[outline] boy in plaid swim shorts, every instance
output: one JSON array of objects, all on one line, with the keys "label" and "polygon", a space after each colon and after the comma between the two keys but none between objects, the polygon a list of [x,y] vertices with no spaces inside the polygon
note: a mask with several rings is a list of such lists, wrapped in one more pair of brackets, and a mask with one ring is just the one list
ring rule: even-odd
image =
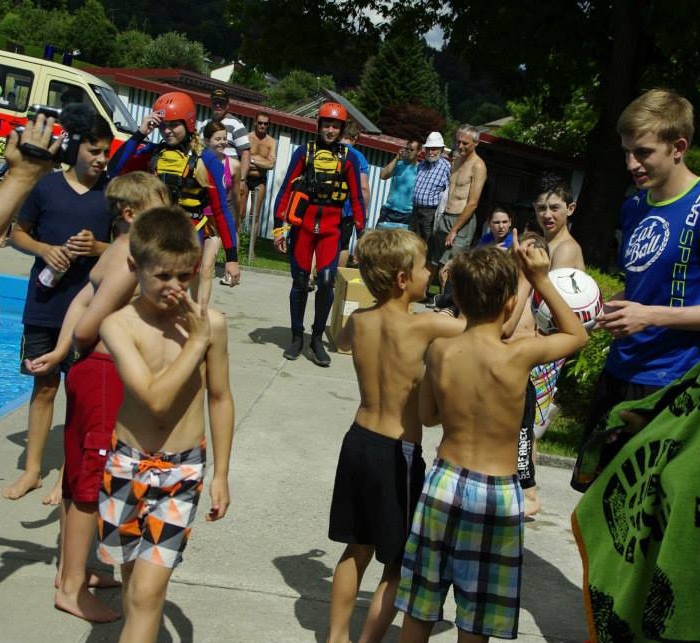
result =
[{"label": "boy in plaid swim shorts", "polygon": [[[554,288],[548,277],[549,257],[532,239],[520,246],[514,232],[513,246],[517,259],[495,247],[483,246],[457,256],[450,271],[456,301],[467,320],[467,330],[457,337],[434,340],[426,354],[426,373],[420,388],[419,413],[422,424],[430,426],[442,423],[444,433],[434,465],[426,478],[404,554],[396,606],[405,612],[401,641],[428,641],[434,623],[442,617],[442,607],[450,586],[454,587],[460,643],[484,641],[490,636],[509,639],[517,637],[523,533],[523,498],[517,475],[518,441],[529,373],[535,364],[556,360],[578,350],[588,340],[585,329]],[[517,305],[518,263],[525,276],[544,298],[558,321],[559,333],[544,337],[521,337],[506,343],[503,339],[504,326]]]},{"label": "boy in plaid swim shorts", "polygon": [[233,402],[229,387],[226,325],[222,314],[193,303],[187,291],[199,263],[201,252],[196,232],[185,212],[178,207],[159,207],[142,214],[132,225],[129,242],[129,262],[135,272],[141,294],[130,304],[104,319],[99,331],[124,384],[124,399],[120,408],[99,499],[98,556],[106,563],[121,563],[125,620],[120,641],[156,642],[167,586],[174,567],[181,561],[201,491],[205,463],[204,430],[204,400],[206,391],[213,449],[214,471],[210,489],[212,504],[206,520],[218,520],[224,516],[229,505],[228,470],[234,419]]}]

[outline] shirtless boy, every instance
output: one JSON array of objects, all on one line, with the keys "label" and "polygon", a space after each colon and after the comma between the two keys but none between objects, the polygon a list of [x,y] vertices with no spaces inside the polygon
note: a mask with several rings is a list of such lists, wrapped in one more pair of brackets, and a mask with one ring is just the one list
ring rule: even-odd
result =
[{"label": "shirtless boy", "polygon": [[401,642],[427,641],[434,623],[441,618],[443,601],[451,584],[454,588],[460,643],[487,641],[490,635],[510,639],[517,636],[523,540],[523,498],[517,475],[517,446],[528,378],[533,365],[569,355],[584,345],[588,334],[548,279],[549,259],[545,251],[528,242],[520,247],[515,234],[513,244],[523,272],[548,304],[558,322],[560,333],[540,338],[529,337],[505,343],[502,338],[504,324],[517,304],[518,267],[512,256],[492,246],[483,246],[455,258],[451,273],[457,302],[468,319],[466,331],[457,337],[435,340],[428,350],[426,375],[421,386],[419,410],[423,425],[443,424],[443,436],[435,462],[426,479],[406,546],[396,604],[405,613]]},{"label": "shirtless boy", "polygon": [[250,150],[250,167],[242,189],[243,193],[241,199],[243,210],[247,210],[247,203],[249,191],[254,195],[251,204],[252,218],[250,235],[252,239],[256,239],[258,235],[260,222],[260,213],[265,196],[267,176],[267,172],[275,167],[277,141],[267,133],[270,125],[270,115],[265,112],[259,112],[256,117],[254,134],[249,136]]},{"label": "shirtless boy", "polygon": [[98,556],[106,564],[121,564],[125,620],[120,643],[156,641],[167,586],[174,567],[181,561],[195,515],[202,485],[206,455],[204,436],[204,400],[206,391],[213,447],[214,471],[210,489],[212,504],[206,520],[218,520],[224,516],[229,505],[228,470],[234,418],[233,402],[229,387],[226,325],[222,314],[197,306],[186,292],[200,261],[200,245],[190,219],[179,207],[149,209],[131,226],[129,264],[135,272],[141,294],[130,304],[103,320],[99,332],[115,363],[124,386],[124,398],[118,414],[112,447],[107,459],[99,503]]},{"label": "shirtless boy", "polygon": [[66,376],[67,407],[64,435],[63,515],[60,543],[61,549],[54,602],[56,608],[93,622],[104,622],[118,619],[119,615],[107,607],[87,590],[89,586],[104,587],[115,586],[114,581],[92,572],[86,573],[87,558],[94,539],[100,486],[118,410],[123,396],[123,387],[108,351],[99,337],[99,326],[106,316],[125,305],[133,295],[137,280],[127,264],[130,224],[145,210],[170,203],[166,186],[154,176],[144,172],[133,172],[115,179],[109,184],[105,193],[119,236],[102,255],[90,274],[90,280],[73,300],[66,314],[56,349],[36,360],[44,370],[64,360],[74,345],[81,356]]},{"label": "shirtless boy", "polygon": [[423,359],[426,348],[435,337],[454,336],[464,330],[464,321],[433,314],[410,314],[409,305],[425,297],[429,274],[426,264],[426,243],[410,231],[396,229],[367,232],[359,243],[360,270],[365,284],[377,300],[376,306],[353,312],[337,341],[340,347],[352,350],[361,398],[354,422],[344,439],[339,459],[331,509],[329,538],[348,544],[335,570],[332,589],[329,642],[349,642],[349,624],[363,575],[373,555],[384,565],[383,575],[373,598],[359,642],[380,641],[396,614],[393,604],[399,577],[401,558],[410,523],[423,480],[425,467],[421,452],[422,427],[418,417],[418,389],[423,373]]},{"label": "shirtless boy", "polygon": [[535,211],[538,223],[541,228],[548,245],[550,256],[550,269],[567,267],[585,270],[585,265],[581,248],[568,230],[568,221],[576,209],[576,203],[573,198],[571,189],[567,182],[555,174],[546,173],[542,178],[538,186],[533,206]]},{"label": "shirtless boy", "polygon": [[446,264],[450,259],[471,246],[476,228],[476,219],[474,215],[487,177],[486,165],[476,152],[479,141],[479,132],[474,127],[464,124],[457,130],[456,137],[458,154],[452,165],[447,202],[444,214],[439,218],[433,240],[434,246],[431,253],[431,270],[435,270],[438,266]]}]

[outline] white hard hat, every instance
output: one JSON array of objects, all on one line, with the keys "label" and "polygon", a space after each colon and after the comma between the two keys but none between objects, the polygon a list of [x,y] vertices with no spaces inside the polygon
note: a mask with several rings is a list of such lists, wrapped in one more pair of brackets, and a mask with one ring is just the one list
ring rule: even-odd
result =
[{"label": "white hard hat", "polygon": [[428,136],[423,146],[423,147],[432,148],[444,147],[444,140],[442,134],[439,132],[431,132]]}]

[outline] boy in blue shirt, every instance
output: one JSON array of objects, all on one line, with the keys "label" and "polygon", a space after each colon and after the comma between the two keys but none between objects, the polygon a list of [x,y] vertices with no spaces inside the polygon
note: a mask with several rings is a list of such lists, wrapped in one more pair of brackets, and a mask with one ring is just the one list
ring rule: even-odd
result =
[{"label": "boy in blue shirt", "polygon": [[606,303],[603,315],[598,317],[597,328],[607,330],[614,338],[605,367],[594,392],[586,428],[586,437],[606,417],[611,408],[621,401],[639,399],[677,379],[700,360],[700,259],[699,255],[700,179],[687,168],[684,157],[691,144],[694,131],[693,107],[688,100],[670,91],[654,88],[636,99],[622,112],[617,125],[628,170],[639,191],[624,203],[621,215],[622,242],[620,248],[620,259],[625,271],[625,290]]},{"label": "boy in blue shirt", "polygon": [[[63,108],[61,123],[71,139],[79,143],[76,156],[64,171],[49,174],[40,180],[27,197],[12,233],[12,245],[19,250],[37,257],[31,271],[23,318],[24,329],[21,352],[21,372],[33,376],[34,360],[55,348],[64,316],[73,298],[83,287],[99,255],[107,248],[110,236],[111,218],[103,192],[104,180],[113,135],[107,122],[81,103]],[[35,376],[29,411],[26,468],[17,480],[2,491],[7,499],[16,499],[41,486],[41,468],[43,451],[52,421],[54,400],[60,383],[60,373],[68,370],[71,360],[67,359],[50,372]],[[54,287],[48,288],[37,285],[38,274],[47,266],[64,275]],[[60,502],[60,479],[51,498],[52,505]]]}]

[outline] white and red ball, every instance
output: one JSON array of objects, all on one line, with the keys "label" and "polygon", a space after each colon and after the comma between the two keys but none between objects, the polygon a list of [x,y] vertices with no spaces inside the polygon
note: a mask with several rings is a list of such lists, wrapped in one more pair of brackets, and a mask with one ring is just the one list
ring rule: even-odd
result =
[{"label": "white and red ball", "polygon": [[[559,268],[549,272],[549,277],[557,290],[564,300],[579,318],[587,331],[591,331],[595,323],[596,318],[602,309],[603,299],[597,282],[588,274],[578,269],[570,268]],[[554,319],[548,306],[539,293],[534,291],[531,302],[532,310],[538,329],[544,334],[550,334],[558,330]]]}]

